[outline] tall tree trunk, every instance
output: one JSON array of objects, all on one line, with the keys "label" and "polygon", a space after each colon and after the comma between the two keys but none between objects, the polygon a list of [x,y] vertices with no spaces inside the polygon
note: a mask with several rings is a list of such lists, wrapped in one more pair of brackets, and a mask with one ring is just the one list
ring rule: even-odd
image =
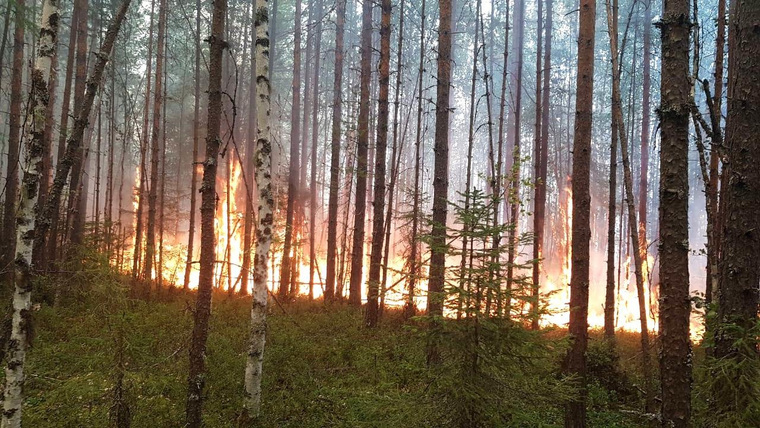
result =
[{"label": "tall tree trunk", "polygon": [[18,173],[20,136],[21,132],[22,76],[25,69],[24,64],[24,31],[26,24],[25,12],[26,12],[25,0],[16,0],[14,8],[14,39],[11,78],[10,103],[8,138],[8,149],[4,207],[3,212],[3,228],[2,233],[3,241],[0,268],[4,272],[3,278],[9,285],[13,280],[14,270],[11,266],[14,260],[16,240],[12,238],[16,235],[16,199],[19,184]]},{"label": "tall tree trunk", "polygon": [[148,42],[148,50],[146,70],[146,90],[144,99],[142,131],[140,141],[139,176],[137,194],[137,207],[135,215],[135,234],[133,252],[133,257],[132,280],[135,281],[140,277],[141,269],[143,233],[143,214],[145,202],[145,192],[147,185],[146,174],[147,176],[146,164],[148,140],[148,132],[150,109],[151,80],[152,76],[153,36],[153,20],[155,4],[155,0],[151,0],[151,9]]},{"label": "tall tree trunk", "polygon": [[449,129],[451,76],[452,24],[452,0],[439,0],[439,17],[438,40],[436,118],[435,129],[432,226],[430,246],[431,250],[430,269],[430,276],[428,284],[428,299],[427,303],[428,313],[433,319],[431,340],[428,344],[427,357],[428,364],[435,364],[441,359],[437,344],[437,331],[440,327],[437,318],[443,315],[446,255],[447,251],[447,217],[449,177]]},{"label": "tall tree trunk", "polygon": [[537,31],[536,78],[536,85],[535,102],[536,106],[535,117],[534,144],[534,199],[533,222],[533,258],[532,281],[532,304],[531,327],[534,331],[539,329],[539,303],[540,281],[540,261],[542,257],[544,226],[544,217],[545,199],[541,202],[541,195],[542,189],[545,185],[545,177],[542,178],[541,166],[543,145],[542,132],[543,104],[542,89],[542,52],[543,0],[537,0]]},{"label": "tall tree trunk", "polygon": [[[86,193],[84,189],[84,178],[86,155],[89,143],[80,149],[74,162],[69,186],[68,215],[68,225],[67,236],[68,244],[74,247],[82,245],[84,237],[84,229],[86,214]],[[89,0],[77,0],[80,4],[80,14],[77,33],[76,70],[74,89],[74,110],[79,110],[83,101],[87,76],[88,49],[89,15]],[[87,141],[91,140],[88,135]]]},{"label": "tall tree trunk", "polygon": [[412,216],[412,227],[410,239],[411,246],[409,259],[410,269],[408,284],[407,298],[405,306],[405,315],[407,318],[413,316],[416,311],[414,299],[416,291],[416,286],[420,270],[419,261],[419,238],[420,206],[421,195],[420,190],[422,135],[423,95],[424,62],[425,58],[425,33],[426,11],[426,0],[422,0],[421,14],[420,49],[420,53],[418,73],[417,94],[417,113],[416,130],[413,197]]},{"label": "tall tree trunk", "polygon": [[153,277],[153,264],[155,249],[156,222],[157,204],[159,185],[159,174],[160,148],[161,144],[159,138],[161,130],[161,110],[163,99],[164,50],[166,27],[166,16],[167,0],[160,0],[159,9],[155,77],[155,87],[153,107],[153,118],[151,134],[151,159],[150,182],[148,201],[148,216],[146,236],[146,245],[143,278],[147,281],[151,281]]},{"label": "tall tree trunk", "polygon": [[389,259],[391,235],[391,223],[393,219],[394,199],[399,168],[404,138],[401,138],[401,147],[399,147],[399,137],[398,133],[400,101],[400,91],[402,84],[403,67],[402,61],[405,0],[400,0],[398,16],[399,16],[397,53],[397,64],[394,99],[393,128],[393,137],[391,157],[391,167],[390,180],[388,188],[388,202],[387,213],[385,217],[385,231],[383,255],[383,271],[381,283],[380,312],[383,313],[387,286],[387,280],[389,265]]},{"label": "tall tree trunk", "polygon": [[295,8],[293,61],[292,104],[290,122],[291,126],[290,137],[290,154],[288,180],[288,195],[286,213],[286,221],[280,277],[279,297],[282,299],[287,298],[295,266],[292,266],[295,258],[291,255],[293,243],[293,236],[295,227],[294,220],[298,195],[300,188],[299,184],[300,176],[300,166],[299,151],[300,139],[301,79],[301,0],[295,0]]},{"label": "tall tree trunk", "polygon": [[353,305],[357,306],[361,305],[361,291],[364,255],[364,242],[366,211],[368,160],[369,132],[371,65],[372,53],[372,0],[363,0],[362,17],[361,48],[361,69],[359,111],[357,137],[356,200],[354,218],[354,229],[352,241],[351,270],[349,288],[349,302]]},{"label": "tall tree trunk", "polygon": [[586,413],[587,391],[586,387],[587,365],[586,351],[588,342],[588,312],[590,271],[589,266],[589,247],[591,235],[590,224],[590,183],[591,149],[595,28],[596,6],[595,0],[581,0],[580,4],[576,95],[576,109],[573,151],[572,180],[572,257],[569,323],[570,345],[563,367],[566,374],[576,376],[579,383],[578,397],[568,402],[565,409],[565,428],[584,428],[587,422]]},{"label": "tall tree trunk", "polygon": [[[75,65],[76,41],[76,35],[78,30],[79,12],[79,3],[75,1],[73,6],[68,43],[68,48],[64,86],[61,110],[59,135],[57,151],[57,161],[60,162],[64,157],[68,135],[69,114],[72,88],[72,83]],[[35,243],[34,258],[42,262],[36,266],[39,268],[47,267],[42,265],[55,261],[57,252],[59,215],[55,215],[51,220],[50,233],[47,239],[47,245],[37,237]]]},{"label": "tall tree trunk", "polygon": [[201,188],[201,240],[200,271],[189,357],[188,391],[186,406],[186,426],[193,428],[199,428],[202,424],[201,411],[206,372],[205,357],[211,307],[212,290],[214,281],[215,243],[214,217],[215,211],[217,166],[221,140],[220,133],[222,102],[222,68],[223,54],[228,41],[223,40],[227,7],[227,0],[214,0],[211,27],[209,62],[208,116],[206,144],[206,158],[203,165],[204,170]]},{"label": "tall tree trunk", "polygon": [[[760,66],[760,34],[757,30],[757,24],[760,20],[760,4],[751,1],[740,0],[731,3],[729,38],[729,54],[726,134],[728,179],[727,186],[722,192],[726,197],[719,271],[720,276],[718,318],[721,324],[716,332],[715,357],[736,359],[747,358],[736,342],[741,338],[734,325],[746,332],[756,324],[759,298],[758,287],[760,280],[760,217],[756,208],[760,202],[760,171],[755,164],[760,157],[760,124],[757,119],[760,111],[760,86],[755,72]],[[758,358],[756,351],[751,357]]]},{"label": "tall tree trunk", "polygon": [[336,34],[335,61],[333,95],[332,129],[331,140],[330,185],[328,208],[328,231],[327,266],[325,290],[325,301],[329,302],[335,299],[336,279],[337,231],[338,215],[338,207],[340,172],[340,151],[342,108],[342,85],[344,49],[344,33],[346,10],[346,0],[336,0],[337,15],[336,20]]},{"label": "tall tree trunk", "polygon": [[316,249],[316,213],[318,208],[317,197],[317,159],[319,124],[319,106],[320,70],[323,10],[323,0],[318,0],[317,5],[315,29],[315,52],[313,81],[312,132],[310,184],[310,214],[309,223],[310,227],[309,232],[309,247],[310,251],[309,258],[309,298],[313,300],[314,296],[314,273],[317,268]]},{"label": "tall tree trunk", "polygon": [[[707,275],[705,297],[707,305],[718,300],[719,270],[718,263],[720,250],[721,236],[721,230],[719,210],[719,194],[720,158],[722,147],[713,140],[710,154],[709,173],[709,185],[707,191],[707,210],[708,214],[707,231]],[[721,123],[725,50],[726,0],[718,0],[718,10],[713,100],[710,112],[713,130],[719,132]]]},{"label": "tall tree trunk", "polygon": [[192,154],[192,166],[190,196],[190,206],[188,236],[188,247],[183,286],[186,291],[189,287],[194,249],[196,208],[198,172],[197,164],[198,158],[200,135],[200,114],[199,110],[200,102],[200,57],[201,53],[200,38],[201,5],[200,0],[196,0],[195,32],[194,36],[195,38],[194,89],[193,141]]},{"label": "tall tree trunk", "polygon": [[257,416],[260,408],[262,368],[266,329],[267,283],[269,249],[272,237],[274,197],[271,184],[272,160],[269,119],[270,115],[269,49],[268,28],[268,0],[257,0],[254,17],[256,36],[256,86],[257,100],[256,109],[257,113],[256,164],[256,186],[258,193],[258,209],[256,239],[256,251],[254,259],[253,292],[249,348],[246,362],[244,411],[251,416]]},{"label": "tall tree trunk", "polygon": [[688,209],[689,187],[688,179],[689,99],[690,95],[689,64],[690,0],[671,0],[664,2],[663,17],[659,24],[661,31],[662,60],[660,121],[661,125],[660,196],[659,218],[660,226],[660,339],[662,344],[660,362],[662,397],[662,415],[663,423],[677,428],[690,426],[691,352],[689,332],[690,303],[689,299],[688,238]]},{"label": "tall tree trunk", "polygon": [[389,109],[390,56],[391,14],[392,7],[391,0],[382,0],[381,5],[382,12],[380,32],[379,94],[375,165],[372,239],[368,286],[367,307],[365,321],[365,325],[369,327],[375,327],[379,319],[379,294],[384,232],[384,208],[386,184],[386,155],[388,131]]},{"label": "tall tree trunk", "polygon": [[[617,151],[619,134],[617,121],[613,119],[611,123],[610,166],[609,184],[607,246],[606,277],[605,303],[604,310],[604,337],[609,340],[614,339],[615,331],[615,304],[616,300],[615,279],[615,226],[617,202]],[[619,0],[613,0],[612,7],[612,19],[617,29],[619,13]],[[612,72],[619,81],[620,70],[613,68]],[[618,106],[614,101],[614,97],[612,97],[612,108],[617,110]]]},{"label": "tall tree trunk", "polygon": [[629,154],[628,137],[622,115],[622,105],[620,92],[619,68],[617,38],[618,27],[615,21],[610,0],[606,0],[607,19],[610,38],[610,45],[613,74],[612,82],[613,116],[619,135],[623,165],[625,197],[627,208],[628,225],[634,262],[635,280],[638,298],[640,325],[641,331],[640,336],[642,351],[642,373],[644,377],[645,389],[645,410],[648,414],[654,411],[654,393],[652,381],[650,356],[649,334],[644,286],[642,250],[640,242],[639,227],[636,216],[635,200],[632,185],[633,180]]},{"label": "tall tree trunk", "polygon": [[[253,177],[256,169],[255,156],[257,137],[257,114],[256,105],[257,101],[256,82],[257,77],[256,70],[257,66],[256,43],[256,37],[255,30],[252,30],[251,36],[252,38],[250,57],[250,64],[251,70],[250,74],[248,100],[249,105],[246,143],[245,150],[245,167],[243,171],[245,177]],[[254,196],[251,190],[246,183],[246,201],[244,219],[244,242],[240,294],[244,295],[248,294],[248,281],[251,274],[251,258],[253,235],[255,217],[254,204]],[[255,9],[253,18],[255,19]]]},{"label": "tall tree trunk", "polygon": [[643,30],[643,53],[642,60],[643,64],[642,79],[642,110],[640,160],[639,205],[638,209],[639,233],[640,252],[648,275],[650,270],[647,257],[648,249],[647,228],[648,208],[648,187],[649,153],[650,115],[651,55],[651,0],[647,0],[645,4],[645,10]]},{"label": "tall tree trunk", "polygon": [[[35,211],[38,199],[39,178],[42,172],[45,145],[44,141],[47,122],[52,121],[51,111],[48,107],[50,96],[49,87],[52,73],[56,71],[51,67],[56,53],[57,41],[60,18],[58,0],[46,0],[43,4],[40,25],[39,45],[32,75],[25,135],[27,144],[24,172],[16,216],[17,226],[15,241],[15,290],[12,302],[13,309],[11,333],[6,356],[5,382],[2,421],[0,425],[4,428],[21,428],[26,352],[29,344],[32,325],[31,306],[31,296],[34,274],[32,262],[32,250],[35,233]],[[7,193],[6,198],[12,197]]]},{"label": "tall tree trunk", "polygon": [[[507,99],[506,101],[507,76],[509,65],[509,46],[508,42],[509,30],[509,2],[505,2],[504,40],[503,61],[500,100],[498,136],[498,158],[496,168],[496,177],[494,194],[501,196],[501,187],[503,184],[504,144],[504,130],[506,115]],[[497,316],[502,316],[504,312],[503,305],[504,299],[499,297],[499,306],[497,309]],[[499,223],[499,212],[500,206],[494,207],[494,225]],[[507,303],[509,306],[509,290],[507,290]],[[505,207],[509,205],[509,202],[505,196]],[[547,38],[547,47],[550,41]],[[505,314],[508,318],[509,313]]]},{"label": "tall tree trunk", "polygon": [[507,139],[511,145],[511,151],[512,155],[511,164],[507,165],[508,187],[507,197],[508,217],[512,226],[509,231],[507,277],[507,288],[508,298],[506,306],[507,317],[511,310],[511,293],[513,282],[517,244],[516,239],[519,222],[518,216],[520,211],[520,180],[521,158],[521,145],[520,141],[522,85],[524,34],[524,25],[525,7],[524,0],[516,0],[513,26],[516,27],[512,44],[511,85],[510,95],[512,103],[512,112],[507,131]]}]

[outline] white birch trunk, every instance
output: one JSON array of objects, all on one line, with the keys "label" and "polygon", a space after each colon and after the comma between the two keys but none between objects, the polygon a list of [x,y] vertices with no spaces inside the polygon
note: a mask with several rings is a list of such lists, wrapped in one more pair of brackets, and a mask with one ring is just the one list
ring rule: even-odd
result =
[{"label": "white birch trunk", "polygon": [[256,40],[256,82],[258,119],[255,158],[255,176],[258,193],[258,208],[254,264],[250,335],[245,374],[245,388],[244,411],[251,417],[257,417],[260,409],[263,356],[266,336],[267,284],[269,250],[272,238],[274,197],[271,185],[272,151],[269,120],[270,114],[269,47],[268,22],[268,0],[256,0],[255,18]]},{"label": "white birch trunk", "polygon": [[31,320],[32,260],[32,251],[35,232],[35,209],[38,199],[39,178],[42,166],[44,130],[47,119],[46,113],[50,99],[49,88],[52,60],[56,53],[59,19],[58,0],[45,0],[43,4],[40,28],[40,35],[36,61],[33,69],[27,121],[28,127],[23,137],[26,142],[26,152],[16,217],[17,227],[15,265],[15,289],[13,300],[12,330],[7,352],[6,381],[4,392],[2,428],[15,428],[21,426],[25,361]]}]

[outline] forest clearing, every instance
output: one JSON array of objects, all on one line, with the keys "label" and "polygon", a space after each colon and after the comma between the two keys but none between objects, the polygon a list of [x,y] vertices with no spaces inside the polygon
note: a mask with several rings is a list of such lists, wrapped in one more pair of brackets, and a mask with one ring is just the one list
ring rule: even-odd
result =
[{"label": "forest clearing", "polygon": [[729,428],[760,427],[760,167],[760,0],[66,0],[0,0],[0,273],[2,384],[0,428],[41,427],[602,427]]}]

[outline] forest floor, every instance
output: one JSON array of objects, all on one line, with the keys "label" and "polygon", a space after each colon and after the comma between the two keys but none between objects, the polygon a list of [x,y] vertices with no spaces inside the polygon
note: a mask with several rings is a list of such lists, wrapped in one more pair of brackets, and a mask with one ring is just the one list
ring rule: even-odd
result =
[{"label": "forest floor", "polygon": [[[298,301],[282,306],[271,304],[265,357],[261,427],[416,427],[453,425],[448,402],[437,395],[446,387],[440,373],[426,369],[423,333],[412,323],[403,323],[396,311],[386,311],[381,328],[371,330],[363,329],[360,311],[340,304],[327,309],[319,302]],[[96,290],[56,306],[43,305],[34,315],[36,334],[28,358],[24,425],[35,427],[108,427],[119,348],[125,365],[125,389],[134,427],[180,427],[184,418],[189,339],[192,328],[193,294],[180,294],[146,301],[115,297],[106,290]],[[230,298],[222,294],[215,294],[207,354],[208,372],[203,416],[207,427],[233,427],[242,402],[244,362],[250,311],[250,298]],[[590,391],[590,427],[642,427],[642,421],[631,416],[639,405],[639,397],[624,399],[619,392],[595,382]],[[561,427],[562,417],[561,401],[537,400],[533,406],[522,406],[499,426],[528,427]],[[602,376],[624,378],[635,391],[638,335],[626,334],[618,337],[621,372]],[[540,360],[547,373],[557,372],[564,346],[556,346],[554,353]],[[565,334],[554,331],[557,341]],[[523,382],[530,388],[530,376]]]}]

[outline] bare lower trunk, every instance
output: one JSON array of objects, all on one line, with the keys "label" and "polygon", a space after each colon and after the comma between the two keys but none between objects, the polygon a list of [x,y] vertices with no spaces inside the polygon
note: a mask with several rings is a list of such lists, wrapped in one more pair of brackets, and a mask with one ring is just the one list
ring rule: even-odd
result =
[{"label": "bare lower trunk", "polygon": [[183,286],[186,291],[189,288],[190,276],[192,269],[192,261],[194,250],[194,244],[195,228],[197,189],[198,168],[197,167],[200,135],[200,115],[199,111],[200,101],[200,56],[201,52],[200,41],[200,19],[201,7],[200,0],[196,0],[195,38],[194,93],[193,143],[192,152],[192,165],[190,197],[190,207],[188,237],[188,247]]}]

